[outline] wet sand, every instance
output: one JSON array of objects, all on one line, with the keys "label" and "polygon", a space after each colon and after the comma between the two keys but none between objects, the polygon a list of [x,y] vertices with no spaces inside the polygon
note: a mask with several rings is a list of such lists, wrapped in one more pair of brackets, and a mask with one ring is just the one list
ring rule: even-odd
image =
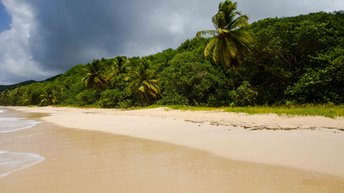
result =
[{"label": "wet sand", "polygon": [[[0,148],[16,152],[34,152],[45,157],[44,161],[31,167],[13,173],[8,176],[0,178],[0,192],[9,193],[25,192],[30,193],[79,193],[101,193],[106,192],[135,193],[139,192],[146,193],[224,193],[236,192],[240,193],[251,192],[298,192],[303,193],[312,192],[344,192],[344,179],[317,173],[283,167],[229,160],[204,151],[166,143],[129,137],[94,131],[78,130],[60,127],[50,123],[43,122],[33,128],[12,133],[5,133],[0,135]],[[36,115],[31,115],[32,119]]]},{"label": "wet sand", "polygon": [[137,110],[91,109],[45,107],[41,108],[33,107],[12,107],[12,109],[24,112],[49,113],[43,120],[64,127],[104,132],[144,139],[160,141],[206,151],[232,160],[236,160],[295,168],[338,176],[344,178],[344,152],[341,147],[344,147],[344,117],[339,117],[334,119],[317,116],[279,116],[271,114],[263,115],[252,115],[212,111],[186,111],[168,110],[161,108]]}]

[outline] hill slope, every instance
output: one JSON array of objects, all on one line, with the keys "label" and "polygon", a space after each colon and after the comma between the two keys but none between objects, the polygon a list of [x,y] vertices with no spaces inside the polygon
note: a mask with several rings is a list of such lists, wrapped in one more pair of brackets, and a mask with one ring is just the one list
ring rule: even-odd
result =
[{"label": "hill slope", "polygon": [[236,70],[217,66],[203,56],[203,51],[209,39],[198,38],[187,40],[176,50],[168,49],[160,53],[141,58],[137,57],[130,58],[122,57],[96,60],[86,65],[79,64],[60,76],[45,81],[17,87],[1,92],[0,99],[0,105],[73,105],[82,106],[89,105],[105,107],[116,107],[143,106],[151,104],[169,104],[215,106],[234,105],[238,106],[272,104],[317,103],[328,103],[343,104],[344,97],[344,12],[325,13],[321,12],[293,17],[266,19],[252,23],[250,29],[255,37],[255,42],[251,46],[251,53],[245,53],[243,64]]},{"label": "hill slope", "polygon": [[0,85],[0,92],[4,91],[8,89],[14,89],[14,88],[23,86],[31,84],[37,82],[33,80],[28,80],[30,81],[25,81],[17,84],[9,85]]}]

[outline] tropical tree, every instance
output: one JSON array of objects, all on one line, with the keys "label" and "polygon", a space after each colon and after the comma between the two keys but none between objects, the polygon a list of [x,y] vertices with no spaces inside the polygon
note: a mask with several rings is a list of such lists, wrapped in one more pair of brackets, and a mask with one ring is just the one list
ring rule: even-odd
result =
[{"label": "tropical tree", "polygon": [[6,91],[2,91],[0,94],[0,98],[1,100],[0,101],[2,105],[8,105],[9,95],[9,94],[8,90],[4,90]]},{"label": "tropical tree", "polygon": [[87,71],[86,75],[82,80],[87,88],[99,88],[103,87],[106,83],[106,79],[102,73],[102,72],[99,65],[99,60],[95,60],[97,61],[93,61],[90,65],[89,63],[87,66],[86,72]]},{"label": "tropical tree", "polygon": [[140,100],[142,106],[148,105],[152,100],[157,98],[160,92],[158,85],[159,80],[158,80],[156,76],[155,71],[150,68],[150,63],[149,61],[145,59],[141,59],[138,65],[129,72],[129,76],[126,78],[130,81],[129,88],[131,93]]},{"label": "tropical tree", "polygon": [[121,74],[124,74],[126,71],[130,63],[129,59],[127,57],[123,56],[119,56],[115,58],[114,58],[108,71],[109,71],[106,77],[106,82],[112,87],[114,87],[116,83],[116,77]]},{"label": "tropical tree", "polygon": [[48,89],[47,90],[43,92],[40,96],[41,100],[40,105],[54,105],[58,103],[58,92],[56,90]]},{"label": "tropical tree", "polygon": [[20,98],[23,94],[23,92],[20,88],[16,88],[10,91],[9,92],[10,104],[17,105],[19,105]]},{"label": "tropical tree", "polygon": [[125,56],[120,56],[116,57],[114,61],[115,65],[118,70],[118,73],[124,73],[126,72],[128,67],[130,64],[130,60]]},{"label": "tropical tree", "polygon": [[252,36],[250,32],[248,32],[247,27],[249,26],[248,19],[247,15],[242,15],[237,9],[237,3],[230,0],[226,0],[220,3],[218,12],[213,16],[212,21],[214,25],[216,30],[209,30],[201,31],[197,33],[197,37],[212,37],[206,47],[204,51],[205,58],[206,57],[212,56],[213,61],[217,64],[221,64],[227,67],[235,67],[242,63],[242,57],[244,52],[249,50],[248,46],[252,41]]}]

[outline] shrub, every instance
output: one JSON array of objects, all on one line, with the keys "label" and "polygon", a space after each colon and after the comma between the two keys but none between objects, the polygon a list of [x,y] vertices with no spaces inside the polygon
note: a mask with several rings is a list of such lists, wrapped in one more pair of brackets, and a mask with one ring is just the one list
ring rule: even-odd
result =
[{"label": "shrub", "polygon": [[230,105],[237,106],[243,106],[254,105],[257,98],[258,93],[256,91],[251,85],[248,81],[245,81],[235,90],[230,91],[229,94],[232,100],[232,104]]},{"label": "shrub", "polygon": [[131,103],[128,99],[127,101],[128,95],[126,92],[117,90],[109,89],[101,93],[101,95],[100,99],[98,103],[101,107],[105,108],[122,107],[128,107],[132,104]]},{"label": "shrub", "polygon": [[99,92],[99,91],[92,89],[88,90],[86,90],[79,93],[76,97],[76,100],[77,98],[79,104],[82,105],[88,105],[93,104],[98,100],[100,95]]}]

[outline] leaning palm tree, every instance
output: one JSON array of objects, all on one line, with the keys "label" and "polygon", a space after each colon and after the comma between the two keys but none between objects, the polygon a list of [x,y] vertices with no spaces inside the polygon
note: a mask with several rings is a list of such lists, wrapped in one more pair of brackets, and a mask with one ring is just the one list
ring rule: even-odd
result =
[{"label": "leaning palm tree", "polygon": [[103,87],[106,83],[106,79],[102,73],[99,66],[99,61],[97,60],[98,61],[93,61],[92,63],[87,65],[87,67],[86,71],[87,71],[86,75],[82,80],[87,88],[99,88]]},{"label": "leaning palm tree", "polygon": [[248,51],[248,46],[251,41],[252,43],[252,35],[247,30],[248,25],[249,27],[248,16],[244,15],[237,11],[237,3],[230,0],[226,0],[219,4],[219,9],[216,15],[213,16],[212,21],[216,29],[217,30],[210,30],[202,31],[197,33],[197,37],[212,37],[206,47],[204,51],[205,58],[206,57],[212,56],[213,61],[217,64],[222,65],[226,67],[236,67],[241,63],[243,52]]},{"label": "leaning palm tree", "polygon": [[138,97],[140,101],[142,106],[145,106],[149,104],[152,100],[157,98],[160,92],[158,85],[159,80],[156,78],[156,74],[153,70],[149,69],[149,61],[143,59],[136,67],[129,72],[128,80],[130,81],[130,92],[135,95],[134,96]]}]

